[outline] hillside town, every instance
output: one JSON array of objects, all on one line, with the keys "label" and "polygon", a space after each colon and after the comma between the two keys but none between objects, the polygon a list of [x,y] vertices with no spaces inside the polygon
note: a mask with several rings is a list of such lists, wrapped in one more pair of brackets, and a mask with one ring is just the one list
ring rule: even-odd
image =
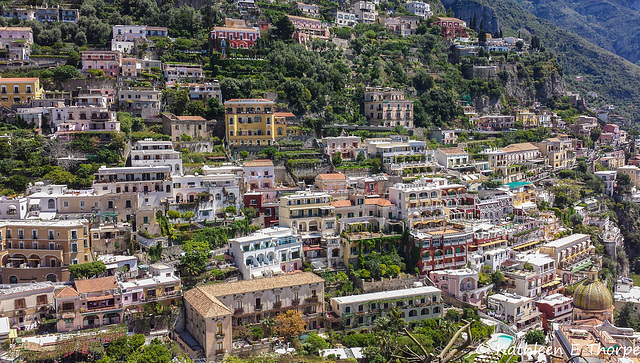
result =
[{"label": "hillside town", "polygon": [[[234,0],[215,5],[167,7],[172,20],[163,26],[142,24],[146,16],[123,12],[103,23],[104,3],[2,6],[0,36],[0,357],[3,362],[68,362],[101,360],[107,362],[280,362],[283,356],[299,362],[432,362],[506,363],[518,361],[631,363],[640,357],[640,258],[640,132],[611,105],[591,104],[584,95],[566,88],[554,56],[545,52],[540,38],[485,30],[475,15],[468,23],[438,5],[420,1],[389,3],[356,1],[331,4]],[[185,24],[201,18],[200,42]]]}]

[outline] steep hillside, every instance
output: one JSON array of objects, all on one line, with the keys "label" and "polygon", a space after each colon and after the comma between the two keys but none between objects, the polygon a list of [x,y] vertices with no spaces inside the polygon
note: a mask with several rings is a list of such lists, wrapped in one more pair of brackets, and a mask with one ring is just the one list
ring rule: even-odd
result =
[{"label": "steep hillside", "polygon": [[[444,8],[451,8],[455,13],[470,16],[476,15],[478,24],[481,20],[487,23],[492,23],[494,17],[498,17],[504,36],[513,35],[528,39],[535,35],[541,39],[543,45],[553,51],[563,68],[568,88],[577,90],[584,94],[590,91],[598,93],[598,98],[587,98],[591,105],[614,104],[618,112],[631,121],[640,121],[640,67],[633,64],[624,59],[593,44],[572,32],[562,29],[524,9],[516,0],[442,0]],[[490,7],[493,11],[489,18],[482,18],[487,14],[486,7]],[[575,76],[582,76],[584,81],[578,82]],[[466,21],[470,22],[470,17],[463,17]],[[478,9],[476,13],[468,9]]]},{"label": "steep hillside", "polygon": [[536,0],[518,0],[525,9],[530,11],[539,17],[550,21],[561,28],[571,31],[599,46],[623,57],[633,63],[639,64],[640,60],[640,15],[640,1],[634,0],[556,0],[552,1]]}]

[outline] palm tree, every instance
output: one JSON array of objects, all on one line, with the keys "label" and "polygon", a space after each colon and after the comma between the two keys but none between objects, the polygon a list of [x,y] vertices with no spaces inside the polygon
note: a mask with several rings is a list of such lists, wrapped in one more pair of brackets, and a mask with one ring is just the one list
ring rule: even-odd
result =
[{"label": "palm tree", "polygon": [[275,324],[275,320],[273,318],[269,317],[268,317],[262,320],[262,326],[265,330],[266,333],[270,338],[273,334],[273,328]]}]

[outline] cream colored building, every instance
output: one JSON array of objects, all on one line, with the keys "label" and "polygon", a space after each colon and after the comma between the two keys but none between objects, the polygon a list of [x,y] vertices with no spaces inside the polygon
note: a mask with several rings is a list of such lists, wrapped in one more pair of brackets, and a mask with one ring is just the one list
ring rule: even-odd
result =
[{"label": "cream colored building", "polygon": [[545,159],[545,164],[553,168],[553,170],[557,170],[569,168],[574,163],[573,152],[568,151],[566,143],[557,138],[548,138],[537,144],[537,145],[542,155]]},{"label": "cream colored building", "polygon": [[9,284],[37,282],[44,281],[68,281],[70,278],[68,269],[70,265],[90,262],[94,260],[90,245],[88,230],[89,224],[88,220],[81,219],[79,220],[56,220],[48,221],[26,220],[8,220],[0,222],[0,241],[1,245],[0,256],[2,268],[0,272],[0,282]]},{"label": "cream colored building", "polygon": [[17,287],[16,286],[0,289],[0,317],[8,317],[12,328],[24,328],[28,330],[33,328],[35,323],[42,320],[49,314],[49,310],[54,306],[54,293],[55,285],[49,282],[41,282]]},{"label": "cream colored building", "polygon": [[296,229],[300,233],[304,235],[317,235],[318,238],[324,235],[333,235],[336,230],[336,222],[334,212],[334,208],[331,204],[333,199],[331,195],[325,192],[321,192],[299,191],[294,194],[284,196],[280,199],[279,210],[280,225]]},{"label": "cream colored building", "polygon": [[[230,355],[232,348],[232,327],[261,323],[265,318],[273,318],[282,311],[293,309],[302,312],[307,323],[307,330],[322,329],[324,310],[324,279],[311,272],[298,272],[272,277],[217,284],[201,285],[186,292],[184,297],[186,318],[185,325],[187,331],[197,343],[202,353],[206,358],[219,360]],[[179,337],[178,342],[184,346],[189,344]]]},{"label": "cream colored building", "polygon": [[541,154],[538,147],[530,143],[519,143],[517,144],[512,144],[504,148],[489,152],[489,169],[494,171],[502,177],[504,182],[508,183],[524,179],[529,171],[533,172],[537,169],[541,167],[544,162],[541,158]]}]

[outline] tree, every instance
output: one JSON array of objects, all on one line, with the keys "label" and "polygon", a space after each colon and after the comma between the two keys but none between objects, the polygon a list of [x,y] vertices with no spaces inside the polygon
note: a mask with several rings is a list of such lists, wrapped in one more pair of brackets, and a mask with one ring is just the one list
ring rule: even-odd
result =
[{"label": "tree", "polygon": [[301,312],[296,310],[287,310],[287,311],[276,316],[274,330],[277,335],[286,339],[284,340],[290,341],[294,338],[306,331],[306,323],[304,319]]},{"label": "tree", "polygon": [[195,217],[195,213],[192,211],[187,211],[183,212],[182,215],[181,215],[183,219],[190,220]]},{"label": "tree", "polygon": [[615,326],[637,329],[638,323],[639,323],[638,318],[635,312],[634,305],[632,302],[626,302],[622,307],[617,313],[614,320],[615,320]]},{"label": "tree", "polygon": [[78,68],[80,66],[81,62],[81,58],[78,52],[74,51],[73,51],[68,54],[66,65],[72,66],[76,68]]},{"label": "tree", "polygon": [[74,37],[74,43],[78,46],[83,46],[87,44],[87,38],[85,32],[81,31],[79,31]]},{"label": "tree", "polygon": [[293,34],[295,31],[295,27],[291,21],[288,17],[283,15],[275,23],[275,28],[272,29],[272,33],[275,38],[287,42],[291,42]]},{"label": "tree", "polygon": [[199,241],[190,240],[185,243],[182,248],[184,252],[182,259],[183,268],[185,273],[190,276],[196,276],[203,272],[204,272],[210,253],[210,247],[208,243]]},{"label": "tree", "polygon": [[166,212],[169,219],[176,220],[174,219],[179,219],[181,216],[180,212],[174,210],[170,210]]},{"label": "tree", "polygon": [[195,100],[197,101],[192,101],[187,104],[186,112],[188,115],[195,116],[205,116],[206,114],[205,107],[203,102],[199,100]]},{"label": "tree", "polygon": [[48,180],[54,184],[62,185],[61,184],[67,185],[72,184],[76,177],[71,173],[62,169],[59,167],[54,167],[54,169],[45,175],[44,179]]},{"label": "tree", "polygon": [[541,330],[536,329],[532,329],[527,332],[525,336],[525,340],[527,344],[533,344],[544,345],[545,343],[545,335],[543,331]]},{"label": "tree", "polygon": [[631,182],[630,176],[626,174],[620,174],[617,176],[616,183],[616,193],[619,195],[624,195],[630,193],[633,186]]},{"label": "tree", "polygon": [[494,285],[494,289],[499,289],[506,283],[506,279],[503,273],[499,271],[496,271],[491,274],[491,281]]},{"label": "tree", "polygon": [[273,159],[276,154],[277,154],[278,150],[277,148],[272,146],[269,146],[262,149],[259,154],[261,154],[270,159]]},{"label": "tree", "polygon": [[186,134],[182,134],[180,138],[181,138],[181,141],[186,142],[188,142],[192,140],[192,137],[191,136]]},{"label": "tree", "polygon": [[240,151],[238,155],[243,159],[246,159],[249,155],[248,151],[244,150]]},{"label": "tree", "polygon": [[590,130],[590,138],[595,144],[598,140],[599,141],[601,134],[601,129],[597,128]]},{"label": "tree", "polygon": [[53,71],[53,80],[62,83],[67,81],[70,79],[81,76],[79,72],[74,66],[70,65],[65,65],[57,67]]},{"label": "tree", "polygon": [[251,207],[247,207],[243,209],[243,213],[246,219],[250,222],[255,218],[257,214],[257,210],[255,208]]},{"label": "tree", "polygon": [[106,272],[106,268],[105,264],[101,261],[87,262],[89,263],[70,265],[69,268],[69,273],[78,278],[91,278],[99,276]]},{"label": "tree", "polygon": [[339,166],[341,165],[343,161],[342,158],[341,153],[338,152],[334,154],[332,158],[332,162],[334,166]]}]

